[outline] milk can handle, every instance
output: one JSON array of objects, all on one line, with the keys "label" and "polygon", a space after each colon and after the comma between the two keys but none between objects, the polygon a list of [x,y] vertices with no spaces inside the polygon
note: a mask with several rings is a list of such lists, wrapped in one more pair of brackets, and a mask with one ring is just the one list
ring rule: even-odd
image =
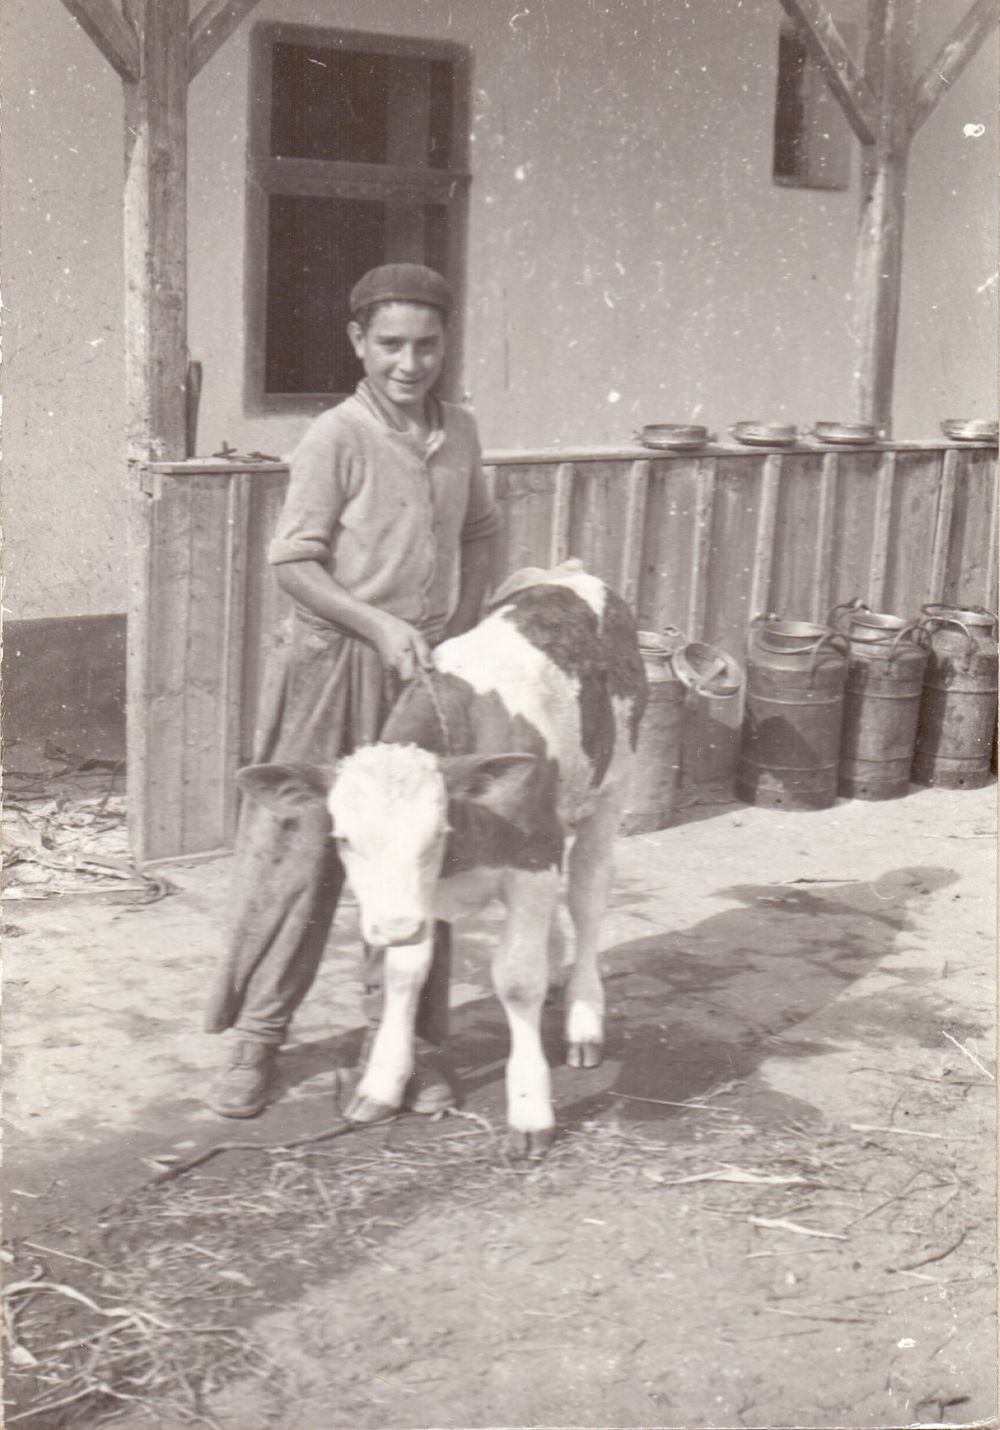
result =
[{"label": "milk can handle", "polygon": [[674,675],[686,689],[703,698],[712,698],[712,692],[705,689],[705,682],[725,670],[725,661],[717,660],[714,667],[700,676],[693,671],[686,663],[679,663],[676,655],[683,655],[683,648],[675,654],[671,663]]},{"label": "milk can handle", "polygon": [[896,635],[892,641],[889,653],[889,660],[890,664],[897,654],[900,642],[907,638],[911,639],[914,644],[929,649],[930,643],[926,623],[921,621],[914,621],[902,628]]},{"label": "milk can handle", "polygon": [[945,617],[931,617],[923,623],[924,629],[929,633],[944,626],[951,626],[956,627],[965,635],[967,644],[964,661],[964,667],[966,671],[970,668],[976,648],[975,639],[966,625],[955,617]]},{"label": "milk can handle", "polygon": [[703,672],[696,672],[687,660],[682,646],[672,657],[672,665],[673,673],[684,686],[695,694],[706,699],[728,699],[739,693],[742,681],[729,691],[719,692],[708,687],[708,682],[730,669],[730,662],[723,652],[716,657],[711,667]]},{"label": "milk can handle", "polygon": [[841,603],[833,607],[827,617],[826,624],[836,631],[836,619],[839,613],[857,610],[870,611],[871,607],[859,597],[855,597],[849,602]]},{"label": "milk can handle", "polygon": [[814,680],[820,652],[825,645],[829,645],[846,658],[849,656],[850,646],[849,640],[844,634],[831,631],[819,639],[812,648],[812,656],[810,664],[809,675],[810,685]]},{"label": "milk can handle", "polygon": [[[973,606],[963,608],[971,611],[976,614],[988,616],[991,620],[995,635],[1000,625],[1000,616],[997,612],[982,606]],[[946,611],[955,608],[945,603],[926,603],[921,609],[926,613],[937,611]],[[938,616],[931,619],[940,619]]]},{"label": "milk can handle", "polygon": [[673,625],[665,625],[662,629],[661,634],[668,644],[667,656],[672,656],[676,651],[684,648],[688,643],[688,639],[685,633],[679,628]]}]

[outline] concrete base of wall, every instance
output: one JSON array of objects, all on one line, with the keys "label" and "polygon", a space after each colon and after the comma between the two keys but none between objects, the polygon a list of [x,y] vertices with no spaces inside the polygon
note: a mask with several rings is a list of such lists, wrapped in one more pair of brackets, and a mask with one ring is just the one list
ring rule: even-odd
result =
[{"label": "concrete base of wall", "polygon": [[5,623],[2,668],[3,692],[3,728],[7,767],[20,768],[15,746],[38,751],[48,740],[69,752],[92,758],[125,759],[125,720],[126,618],[123,613],[97,616],[12,621]]}]

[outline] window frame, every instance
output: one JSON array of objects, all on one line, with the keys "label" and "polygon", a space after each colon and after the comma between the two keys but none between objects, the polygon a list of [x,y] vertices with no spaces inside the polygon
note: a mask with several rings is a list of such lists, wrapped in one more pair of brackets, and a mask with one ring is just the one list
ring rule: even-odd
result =
[{"label": "window frame", "polygon": [[[438,388],[446,398],[453,394],[462,366],[464,297],[470,175],[468,167],[472,58],[469,48],[455,42],[265,21],[250,30],[249,117],[247,141],[244,288],[246,323],[244,406],[249,415],[317,413],[343,399],[348,393],[275,393],[266,391],[266,366],[269,198],[273,194],[356,199],[380,199],[400,195],[447,206],[448,252],[446,272],[454,296],[445,363]],[[453,66],[453,98],[449,168],[409,167],[336,160],[278,158],[270,154],[274,47],[280,43],[364,51],[410,59],[446,60]]]}]

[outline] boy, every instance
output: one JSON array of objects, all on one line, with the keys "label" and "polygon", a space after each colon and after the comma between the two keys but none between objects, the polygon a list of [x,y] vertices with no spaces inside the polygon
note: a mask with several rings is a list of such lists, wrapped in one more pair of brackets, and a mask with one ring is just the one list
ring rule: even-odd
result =
[{"label": "boy", "polygon": [[[432,645],[475,624],[488,581],[497,515],[485,487],[474,420],[466,410],[437,400],[432,389],[441,372],[451,295],[443,277],[420,264],[391,264],[369,271],[351,290],[348,336],[366,374],[353,396],[317,417],[291,457],[289,489],[268,558],[293,606],[266,673],[253,762],[298,761],[331,765],[355,748],[377,739],[396,688],[429,664]],[[345,879],[325,813],[305,815],[291,828],[253,800],[242,811],[235,858],[230,952],[211,997],[207,1030],[235,1029],[233,1056],[205,1099],[214,1111],[228,1117],[254,1117],[269,1101],[277,1054],[295,1010],[314,980]],[[448,948],[445,928],[441,927],[417,1026],[418,1036],[440,1043],[446,1025]],[[415,1111],[432,1112],[452,1103],[450,1088],[437,1070],[420,1060],[405,1103]]]}]

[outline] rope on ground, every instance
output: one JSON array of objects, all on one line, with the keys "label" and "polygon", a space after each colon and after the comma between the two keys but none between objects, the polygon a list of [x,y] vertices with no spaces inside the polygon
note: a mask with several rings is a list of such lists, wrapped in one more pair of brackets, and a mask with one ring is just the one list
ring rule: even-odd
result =
[{"label": "rope on ground", "polygon": [[262,1143],[246,1141],[229,1141],[218,1143],[175,1165],[170,1166],[151,1179],[152,1184],[159,1184],[176,1178],[222,1153],[237,1151],[248,1151],[262,1153],[286,1151],[341,1136],[374,1124],[354,1122],[345,1120],[332,1127],[299,1139],[277,1143]]}]

